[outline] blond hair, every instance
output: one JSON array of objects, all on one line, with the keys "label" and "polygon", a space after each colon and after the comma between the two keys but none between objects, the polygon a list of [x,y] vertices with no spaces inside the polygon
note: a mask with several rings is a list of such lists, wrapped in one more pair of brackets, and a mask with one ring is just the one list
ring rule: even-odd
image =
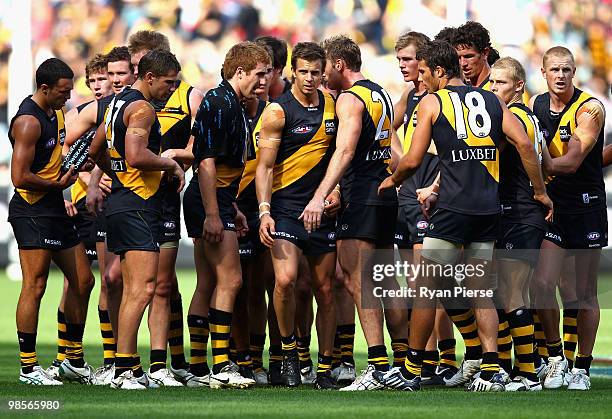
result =
[{"label": "blond hair", "polygon": [[551,57],[564,58],[569,58],[571,61],[573,66],[575,67],[575,60],[573,55],[570,50],[564,47],[560,46],[556,46],[547,50],[543,56],[542,64],[545,69],[548,61]]},{"label": "blond hair", "polygon": [[499,59],[492,65],[491,69],[497,69],[506,70],[509,74],[511,78],[515,83],[520,81],[526,82],[526,73],[521,63],[517,60],[511,57],[504,57]]}]

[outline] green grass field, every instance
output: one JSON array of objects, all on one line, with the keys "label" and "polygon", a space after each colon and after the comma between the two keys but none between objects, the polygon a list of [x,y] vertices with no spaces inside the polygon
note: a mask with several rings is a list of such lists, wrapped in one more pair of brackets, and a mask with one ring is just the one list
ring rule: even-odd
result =
[{"label": "green grass field", "polygon": [[[465,417],[501,417],[558,418],[582,416],[609,418],[612,406],[612,368],[601,366],[595,367],[591,391],[584,393],[570,392],[563,390],[524,394],[513,393],[487,394],[466,393],[460,389],[427,390],[416,393],[405,393],[382,391],[354,394],[335,392],[321,392],[305,387],[294,390],[271,388],[261,388],[246,390],[220,390],[180,388],[166,388],[135,393],[121,392],[109,388],[91,387],[68,384],[60,388],[43,388],[21,385],[17,382],[19,362],[14,319],[15,308],[21,284],[7,280],[5,274],[0,274],[0,401],[0,416],[11,415],[46,416],[49,412],[11,412],[8,408],[8,400],[59,400],[62,408],[53,416],[72,417],[182,417],[186,416],[229,417],[311,417],[315,418],[374,417],[378,418],[415,416],[420,418]],[[61,278],[55,271],[51,276],[42,305],[38,334],[38,351],[40,364],[47,367],[55,355],[56,323],[56,311],[61,289]],[[96,286],[92,299],[85,336],[86,360],[96,367],[101,363],[102,353],[98,325],[96,305],[99,288]],[[612,310],[604,310],[595,352],[596,357],[612,357]],[[179,281],[184,299],[191,295],[195,285],[194,271],[180,271]],[[366,344],[359,329],[356,335],[356,360],[359,368],[366,364]],[[140,352],[145,363],[148,359],[148,332],[143,325],[139,339]],[[316,342],[312,343],[311,353],[316,356]]]}]

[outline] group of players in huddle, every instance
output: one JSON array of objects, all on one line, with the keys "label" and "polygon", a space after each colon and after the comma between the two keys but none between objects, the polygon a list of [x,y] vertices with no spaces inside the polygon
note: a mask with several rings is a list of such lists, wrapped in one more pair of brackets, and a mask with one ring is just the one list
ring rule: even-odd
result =
[{"label": "group of players in huddle", "polygon": [[[36,71],[36,92],[23,101],[8,133],[13,147],[11,174],[15,190],[8,213],[19,248],[23,280],[17,311],[22,383],[60,386],[64,380],[131,390],[167,386],[242,388],[265,384],[355,391],[387,388],[414,391],[426,386],[465,386],[471,391],[535,391],[547,388],[590,389],[589,371],[599,318],[596,285],[600,248],[607,245],[603,134],[604,108],[598,100],[573,86],[575,63],[570,50],[553,46],[543,57],[542,72],[549,90],[524,104],[526,75],[517,59],[497,56],[485,27],[474,21],[455,28],[444,28],[433,41],[417,31],[401,35],[395,47],[400,69],[408,87],[395,106],[384,88],[364,77],[359,46],[347,36],[334,36],[320,43],[300,42],[291,49],[291,82],[282,77],[287,58],[287,43],[269,36],[234,45],[224,58],[221,84],[205,94],[179,79],[180,67],[163,33],[138,31],[122,46],[88,61],[85,79],[95,98],[63,114],[62,108],[71,95],[74,73],[62,60],[48,59]],[[497,296],[458,301],[417,297],[410,308],[385,305],[372,296],[372,279],[367,270],[374,250],[396,247],[404,260],[432,265],[492,262],[494,249],[513,249],[486,274]],[[35,348],[39,309],[52,260],[65,274],[64,292],[58,310],[58,354],[50,368],[39,367]],[[192,352],[187,363],[183,347],[183,307],[175,270],[180,234],[181,206],[188,236],[193,238],[197,285],[186,315]],[[98,307],[105,363],[95,371],[84,359],[82,340],[89,298],[94,282],[90,261],[97,259],[102,279]],[[368,367],[357,377],[353,355],[356,308],[368,347]],[[151,350],[149,371],[143,371],[137,348],[138,329],[147,306]],[[86,163],[62,168],[62,156],[86,142]],[[319,361],[314,366],[309,351],[311,323],[316,322]],[[467,347],[461,365],[456,361],[453,323]],[[444,278],[434,276],[417,279],[432,290],[445,288]],[[560,316],[555,294],[558,286],[563,299],[563,341],[559,329]],[[393,361],[390,365],[384,338],[384,324],[392,340]],[[270,342],[268,370],[262,366],[267,327]],[[180,200],[187,168],[194,173]],[[62,191],[71,186],[72,201],[64,201]],[[208,340],[212,350],[212,367],[207,362]],[[468,277],[463,285],[475,288],[477,282]],[[403,140],[396,132],[403,125]]]}]

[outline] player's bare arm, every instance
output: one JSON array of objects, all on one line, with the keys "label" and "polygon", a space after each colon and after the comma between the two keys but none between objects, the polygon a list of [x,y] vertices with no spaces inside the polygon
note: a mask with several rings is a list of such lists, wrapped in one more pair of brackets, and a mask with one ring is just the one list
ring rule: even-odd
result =
[{"label": "player's bare arm", "polygon": [[98,101],[94,100],[86,106],[79,112],[75,108],[68,112],[65,119],[66,132],[65,147],[69,147],[71,146],[90,129],[96,125],[96,121],[98,109]]},{"label": "player's bare arm", "polygon": [[35,117],[27,115],[22,115],[15,120],[12,129],[12,135],[15,140],[11,163],[11,178],[13,185],[17,188],[21,188],[31,190],[43,191],[55,189],[65,189],[76,181],[77,176],[72,167],[59,180],[47,180],[31,172],[30,168],[35,156],[35,147],[41,131],[40,123]]},{"label": "player's bare arm", "polygon": [[438,101],[434,95],[428,95],[421,100],[417,113],[417,118],[418,122],[412,137],[412,141],[409,151],[401,159],[395,172],[384,180],[379,187],[379,192],[384,189],[399,186],[407,178],[414,174],[422,162],[431,142],[432,122],[437,118],[439,111],[439,106]]},{"label": "player's bare arm", "polygon": [[605,146],[602,153],[603,157],[603,164],[602,162],[603,167],[606,167],[612,163],[612,144],[608,144],[610,145]]},{"label": "player's bare arm", "polygon": [[314,194],[311,200],[304,210],[301,216],[304,222],[305,228],[310,231],[308,226],[314,226],[319,227],[322,215],[325,209],[325,200],[339,182],[349,165],[354,155],[362,128],[362,115],[365,110],[363,103],[352,94],[340,94],[336,103],[336,112],[339,123],[336,141],[336,148],[332,156],[324,178]]},{"label": "player's bare arm", "polygon": [[255,176],[256,188],[256,193],[259,204],[260,222],[260,227],[259,232],[262,243],[268,247],[272,247],[274,243],[273,235],[275,232],[274,228],[275,224],[270,214],[271,209],[270,204],[272,192],[273,173],[274,165],[280,144],[282,133],[285,123],[285,117],[283,111],[279,104],[271,103],[264,111],[262,115],[262,128],[260,132],[259,149],[259,158]]},{"label": "player's bare arm", "polygon": [[581,106],[577,113],[577,126],[568,143],[567,153],[560,157],[551,159],[550,175],[559,175],[572,174],[576,172],[586,157],[596,144],[598,136],[603,126],[605,119],[605,112],[600,102],[595,100],[591,100]]},{"label": "player's bare arm", "polygon": [[405,89],[400,98],[394,105],[394,115],[393,126],[394,130],[398,130],[400,126],[402,126],[404,122],[404,115],[406,111],[407,99],[409,93],[412,88],[407,88],[409,89]]}]

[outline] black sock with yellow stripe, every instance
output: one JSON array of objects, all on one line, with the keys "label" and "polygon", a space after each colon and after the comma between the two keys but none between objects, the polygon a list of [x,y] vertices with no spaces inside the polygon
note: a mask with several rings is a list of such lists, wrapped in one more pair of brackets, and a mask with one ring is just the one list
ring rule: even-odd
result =
[{"label": "black sock with yellow stripe", "polygon": [[524,307],[522,307],[507,314],[507,318],[509,323],[514,347],[516,374],[525,377],[532,381],[537,381],[537,377],[535,373],[535,365],[534,342],[535,342],[533,320],[530,311]]},{"label": "black sock with yellow stripe", "polygon": [[229,364],[229,342],[231,331],[232,313],[210,308],[209,313],[209,320],[211,343],[213,359],[213,373],[218,374],[223,368]]},{"label": "black sock with yellow stripe", "polygon": [[132,369],[134,360],[132,354],[117,353],[115,355],[115,372],[114,377],[117,378],[122,374],[127,371]]},{"label": "black sock with yellow stripe", "polygon": [[37,333],[29,333],[17,331],[20,353],[21,369],[23,373],[27,374],[33,372],[33,368],[38,365],[37,355],[35,350]]},{"label": "black sock with yellow stripe", "polygon": [[283,357],[281,345],[270,345],[269,350],[269,365],[270,369],[274,364],[280,363],[283,361]]},{"label": "black sock with yellow stripe", "polygon": [[150,368],[149,370],[151,374],[162,369],[166,368],[167,354],[167,350],[151,350],[150,355]]},{"label": "black sock with yellow stripe", "polygon": [[465,350],[464,359],[473,360],[479,360],[482,356],[482,349],[475,317],[472,309],[446,309],[446,311],[454,325],[456,326],[463,338],[465,346]]},{"label": "black sock with yellow stripe", "polygon": [[138,353],[134,353],[133,355],[132,353],[132,369],[134,377],[139,378],[143,376],[144,372],[142,367],[140,355]]},{"label": "black sock with yellow stripe", "polygon": [[568,370],[573,367],[578,338],[577,333],[577,324],[578,310],[572,307],[578,306],[577,302],[567,303],[565,305],[572,308],[563,308],[563,338],[564,354],[568,362]]},{"label": "black sock with yellow stripe", "polygon": [[284,355],[290,354],[289,353],[297,350],[297,344],[296,339],[294,334],[292,334],[288,336],[281,336],[281,344],[283,356]]},{"label": "black sock with yellow stripe", "polygon": [[339,331],[339,327],[337,327],[336,330],[334,338],[334,344],[332,354],[332,369],[339,367],[341,364],[341,351],[340,344]]},{"label": "black sock with yellow stripe", "polygon": [[250,369],[253,369],[253,364],[252,360],[248,351],[238,351],[237,354],[236,359],[236,363],[238,366]]},{"label": "black sock with yellow stripe", "polygon": [[210,371],[207,362],[207,344],[209,336],[209,323],[206,317],[195,315],[188,315],[187,320],[190,336],[191,347],[189,371],[196,376],[201,377],[208,375]]},{"label": "black sock with yellow stripe", "polygon": [[558,340],[550,342],[547,342],[547,345],[549,357],[556,357],[560,356],[563,357],[563,347],[562,342],[559,338]]},{"label": "black sock with yellow stripe", "polygon": [[437,350],[432,351],[424,351],[422,356],[422,360],[421,377],[431,377],[435,375],[437,367],[439,363],[439,354]]},{"label": "black sock with yellow stripe", "polygon": [[233,363],[237,363],[237,359],[238,353],[233,337],[230,336],[229,343],[229,360],[233,362]]},{"label": "black sock with yellow stripe", "polygon": [[254,371],[263,371],[263,353],[266,337],[266,335],[250,334],[249,351],[250,356],[252,360],[252,366]]},{"label": "black sock with yellow stripe", "polygon": [[590,375],[590,368],[593,358],[591,355],[584,355],[580,353],[578,353],[576,357],[575,362],[574,368],[578,369],[582,369],[585,370],[587,375]]},{"label": "black sock with yellow stripe", "polygon": [[424,351],[422,350],[417,350],[410,348],[408,348],[407,354],[404,366],[400,367],[400,370],[403,376],[408,379],[412,379],[418,376],[421,376],[422,370],[422,366]]},{"label": "black sock with yellow stripe", "polygon": [[494,374],[499,373],[500,367],[498,361],[498,354],[495,352],[487,352],[482,354],[482,362],[480,368],[481,373],[480,377],[484,380],[490,381]]},{"label": "black sock with yellow stripe", "polygon": [[170,309],[171,311],[168,335],[168,344],[170,349],[171,365],[174,369],[188,369],[188,364],[185,358],[184,345],[183,314],[183,309],[181,296],[179,295],[178,299],[172,300],[170,302]]},{"label": "black sock with yellow stripe", "polygon": [[79,368],[84,368],[84,363],[83,338],[85,325],[83,324],[67,323],[67,337],[68,337],[66,349],[66,358],[72,366]]},{"label": "black sock with yellow stripe", "polygon": [[58,330],[57,339],[57,351],[56,360],[60,362],[64,360],[65,356],[67,341],[67,336],[66,321],[64,313],[58,308],[57,315],[57,326]]},{"label": "black sock with yellow stripe", "polygon": [[408,339],[394,339],[391,341],[391,345],[393,353],[393,367],[399,367],[404,365],[407,351],[408,349]]},{"label": "black sock with yellow stripe", "polygon": [[368,364],[373,365],[377,371],[389,371],[389,364],[385,345],[375,345],[377,346],[368,347]]},{"label": "black sock with yellow stripe", "polygon": [[537,351],[538,357],[542,361],[547,362],[549,357],[545,336],[542,325],[539,319],[539,314],[538,316],[537,310],[531,309],[531,313],[533,318],[534,324],[534,330],[535,342],[537,347]]},{"label": "black sock with yellow stripe", "polygon": [[104,365],[113,365],[116,351],[116,343],[111,324],[109,314],[107,310],[103,310],[98,307],[98,311],[103,347]]},{"label": "black sock with yellow stripe", "polygon": [[441,367],[453,368],[456,369],[458,368],[456,358],[456,339],[446,339],[438,341],[438,348],[440,356],[439,363]]},{"label": "black sock with yellow stripe", "polygon": [[305,336],[296,338],[297,347],[299,362],[300,369],[308,368],[313,366],[312,360],[311,358],[310,349],[311,335],[307,335]]},{"label": "black sock with yellow stripe", "polygon": [[512,338],[509,324],[506,317],[505,311],[502,309],[498,309],[497,312],[499,321],[497,339],[499,366],[509,373],[512,369]]},{"label": "black sock with yellow stripe", "polygon": [[339,325],[337,328],[341,358],[341,362],[347,364],[354,366],[355,365],[354,354],[355,326],[354,322],[353,324],[349,324]]},{"label": "black sock with yellow stripe", "polygon": [[318,353],[318,356],[317,375],[327,374],[326,373],[331,370],[332,360],[332,356],[327,356],[320,353]]}]

